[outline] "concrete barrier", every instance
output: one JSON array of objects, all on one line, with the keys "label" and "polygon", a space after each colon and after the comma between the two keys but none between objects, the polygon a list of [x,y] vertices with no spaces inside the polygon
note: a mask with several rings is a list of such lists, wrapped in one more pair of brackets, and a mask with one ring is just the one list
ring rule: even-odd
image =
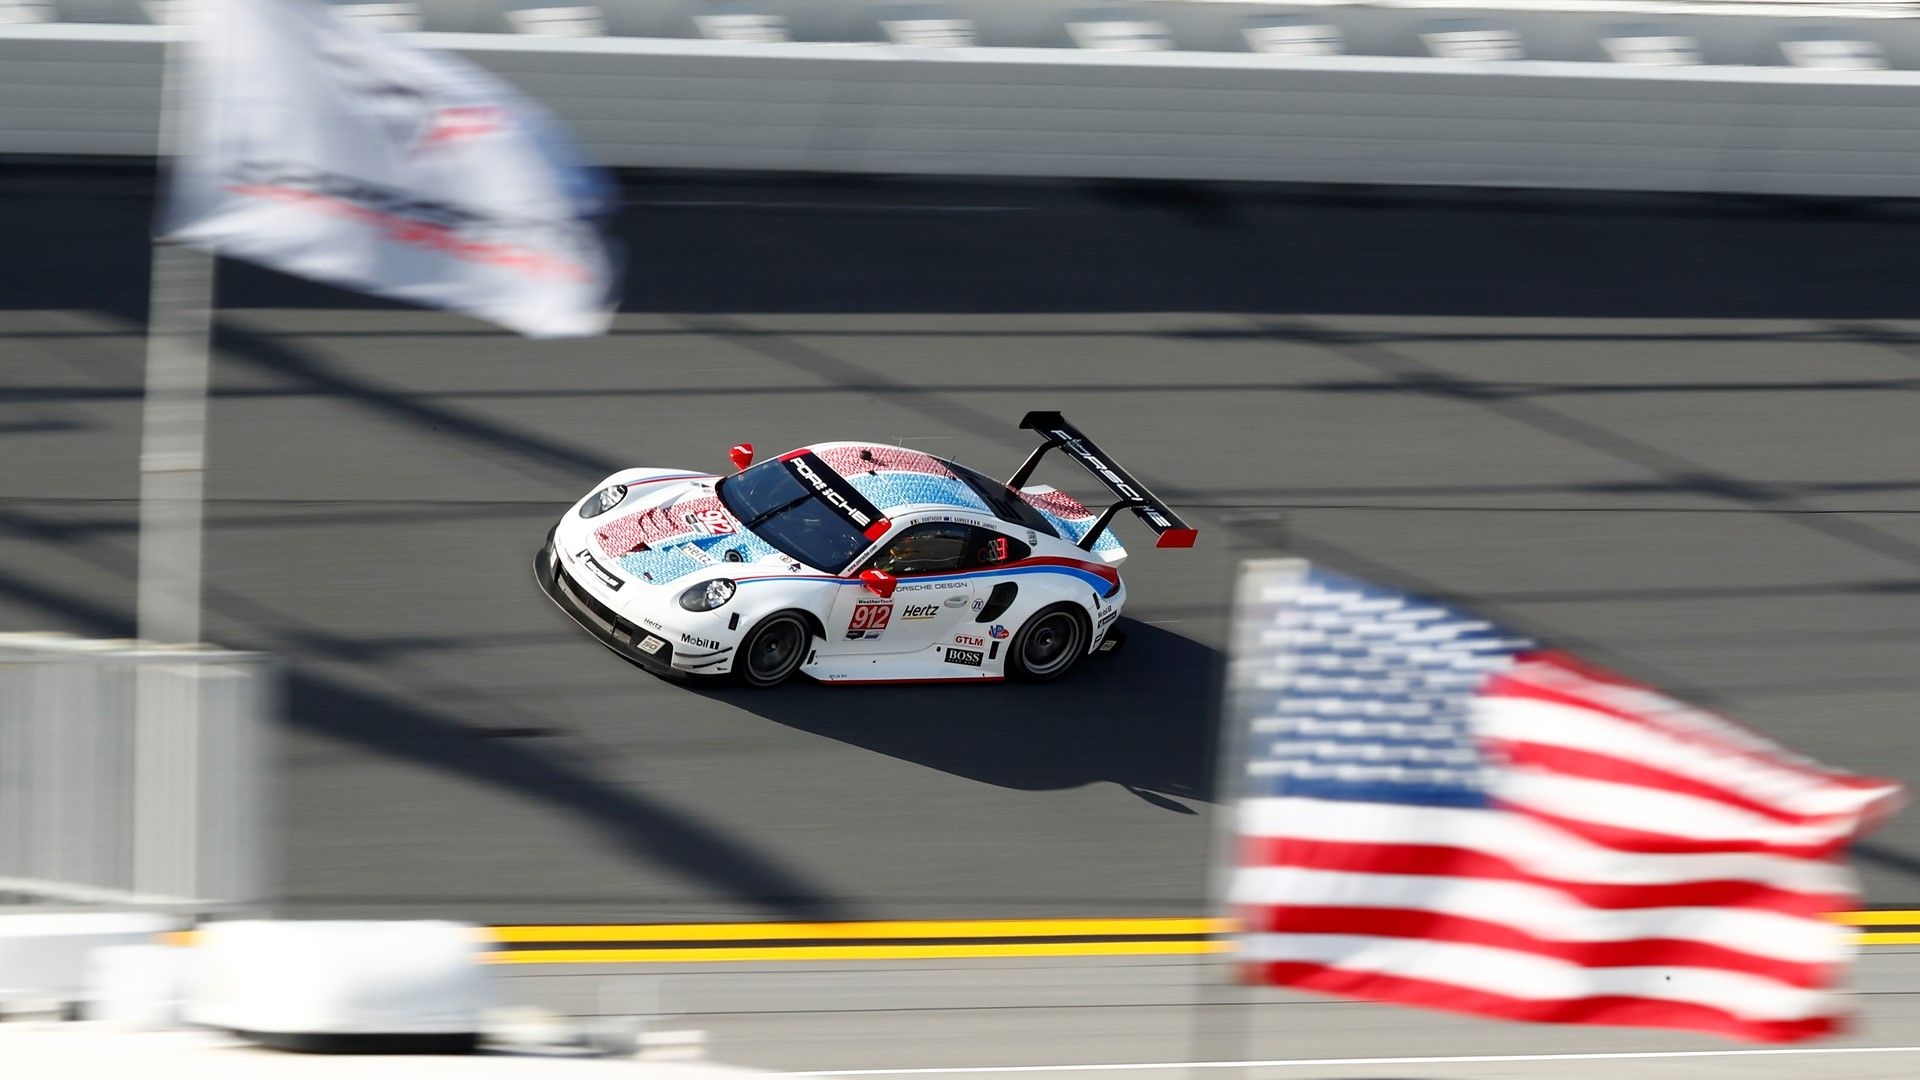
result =
[{"label": "concrete barrier", "polygon": [[[544,39],[505,35],[428,33],[418,43],[459,52],[513,81],[550,106],[599,160],[619,167],[1514,187],[1893,197],[1920,195],[1920,72],[1707,66],[1667,67],[1552,61],[1483,62],[1417,57],[1307,56],[1181,52],[1115,53],[1050,49],[942,49],[628,38]],[[162,28],[81,27],[0,28],[0,154],[152,154]]]}]

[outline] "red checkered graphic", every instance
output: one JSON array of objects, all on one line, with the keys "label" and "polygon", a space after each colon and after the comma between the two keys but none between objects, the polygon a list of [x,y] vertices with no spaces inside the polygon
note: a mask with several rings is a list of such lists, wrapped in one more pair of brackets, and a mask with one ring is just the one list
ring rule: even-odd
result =
[{"label": "red checkered graphic", "polygon": [[1073,497],[1061,491],[1054,490],[1045,492],[1019,492],[1020,496],[1031,505],[1043,511],[1071,521],[1094,519],[1095,514]]},{"label": "red checkered graphic", "polygon": [[[958,476],[938,459],[921,452],[876,445],[851,445],[816,451],[816,456],[844,477],[877,470],[914,472],[958,480]],[[861,457],[863,453],[870,455],[870,459]]]},{"label": "red checkered graphic", "polygon": [[616,558],[636,550],[643,544],[656,547],[667,541],[708,534],[706,529],[688,524],[687,517],[717,510],[724,514],[724,507],[716,497],[702,496],[683,500],[630,515],[609,523],[596,530],[596,536],[603,551],[608,555]]}]

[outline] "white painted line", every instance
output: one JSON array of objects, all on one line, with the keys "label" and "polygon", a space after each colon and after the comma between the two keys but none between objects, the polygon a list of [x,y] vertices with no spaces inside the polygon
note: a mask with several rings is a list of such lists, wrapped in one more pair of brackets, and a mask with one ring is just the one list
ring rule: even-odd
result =
[{"label": "white painted line", "polygon": [[775,1077],[836,1077],[1170,1070],[1222,1068],[1264,1068],[1545,1062],[1752,1057],[1766,1056],[1907,1053],[1920,1052],[1920,1046],[1893,1047],[1833,1047],[1656,1052],[1625,1052],[1460,1056],[1289,1059],[1272,1060],[1039,1065],[1031,1066],[870,1069],[771,1073]]}]

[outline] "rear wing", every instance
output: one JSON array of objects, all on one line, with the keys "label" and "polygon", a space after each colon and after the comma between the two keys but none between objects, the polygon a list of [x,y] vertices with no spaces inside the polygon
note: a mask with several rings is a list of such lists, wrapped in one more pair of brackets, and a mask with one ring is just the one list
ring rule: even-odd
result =
[{"label": "rear wing", "polygon": [[1021,490],[1047,452],[1059,446],[1110,489],[1116,497],[1077,544],[1089,551],[1121,510],[1130,509],[1157,533],[1157,548],[1192,548],[1198,531],[1184,523],[1173,510],[1103,452],[1057,411],[1030,411],[1022,420],[1019,428],[1038,432],[1043,441],[1026,459],[1006,485],[1015,491]]}]

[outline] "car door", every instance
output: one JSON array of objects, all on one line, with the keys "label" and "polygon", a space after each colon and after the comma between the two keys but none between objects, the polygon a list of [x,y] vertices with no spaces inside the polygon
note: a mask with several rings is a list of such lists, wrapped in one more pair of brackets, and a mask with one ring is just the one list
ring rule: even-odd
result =
[{"label": "car door", "polygon": [[959,651],[950,662],[969,667],[969,645],[956,639],[956,635],[972,636],[974,584],[970,571],[976,566],[975,529],[963,523],[939,522],[907,527],[895,535],[873,557],[850,573],[876,568],[896,576],[897,584],[893,597],[883,599],[863,588],[841,588],[828,629],[835,653],[897,654],[939,650],[944,661],[948,647]]}]

